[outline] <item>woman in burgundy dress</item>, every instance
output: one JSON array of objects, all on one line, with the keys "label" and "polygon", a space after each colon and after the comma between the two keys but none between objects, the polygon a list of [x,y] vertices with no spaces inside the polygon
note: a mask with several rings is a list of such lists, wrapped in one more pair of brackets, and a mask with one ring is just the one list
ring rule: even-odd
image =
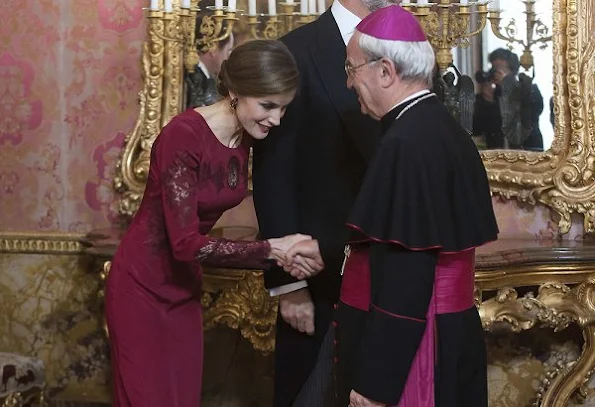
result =
[{"label": "woman in burgundy dress", "polygon": [[120,245],[113,260],[106,290],[106,315],[108,324],[114,387],[114,407],[195,407],[200,406],[203,351],[202,309],[200,299],[202,274],[200,265],[215,265],[221,267],[265,267],[270,259],[282,261],[286,249],[295,242],[308,237],[299,235],[265,241],[247,242],[210,238],[207,234],[224,211],[239,204],[247,194],[249,149],[252,139],[264,139],[272,126],[277,126],[294,96],[298,83],[298,70],[290,52],[278,41],[251,41],[235,49],[222,66],[219,76],[219,91],[224,99],[214,105],[188,110],[176,116],[165,126],[153,145],[146,189],[140,207]]}]

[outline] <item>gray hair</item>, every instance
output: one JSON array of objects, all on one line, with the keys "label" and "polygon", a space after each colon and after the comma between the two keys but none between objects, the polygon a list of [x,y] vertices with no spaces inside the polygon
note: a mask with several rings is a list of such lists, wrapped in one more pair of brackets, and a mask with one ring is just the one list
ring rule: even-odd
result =
[{"label": "gray hair", "polygon": [[400,4],[402,0],[362,0],[362,4],[370,11],[372,12],[390,5],[396,4]]},{"label": "gray hair", "polygon": [[377,59],[384,57],[388,58],[394,63],[397,70],[402,79],[406,81],[418,82],[422,82],[431,87],[435,65],[435,57],[433,49],[428,41],[420,42],[409,42],[378,39],[366,34],[360,33],[358,44],[360,47],[368,56],[370,60]]}]

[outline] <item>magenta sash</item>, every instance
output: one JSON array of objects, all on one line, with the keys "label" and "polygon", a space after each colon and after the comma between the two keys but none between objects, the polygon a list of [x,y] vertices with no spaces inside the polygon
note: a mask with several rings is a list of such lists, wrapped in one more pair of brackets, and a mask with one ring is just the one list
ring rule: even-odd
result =
[{"label": "magenta sash", "polygon": [[[427,322],[426,329],[410,370],[405,388],[397,407],[434,407],[434,368],[436,360],[437,334],[435,315],[440,314],[459,312],[469,309],[474,305],[474,269],[475,249],[470,249],[462,252],[439,254],[433,293],[426,318]],[[368,254],[366,249],[358,249],[354,247],[346,263],[341,289],[341,301],[346,304],[359,309],[369,311],[370,299],[370,280]]]}]

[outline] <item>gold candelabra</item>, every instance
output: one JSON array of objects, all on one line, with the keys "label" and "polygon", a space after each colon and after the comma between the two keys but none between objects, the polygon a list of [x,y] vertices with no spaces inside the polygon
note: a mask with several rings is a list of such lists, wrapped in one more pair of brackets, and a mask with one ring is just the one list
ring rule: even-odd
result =
[{"label": "gold candelabra", "polygon": [[[413,2],[400,4],[417,17],[436,53],[436,62],[441,71],[446,70],[453,62],[451,50],[455,47],[467,48],[470,43],[470,38],[478,34],[484,29],[488,12],[487,1],[466,1],[454,2],[450,0],[438,0],[434,2],[419,0]],[[471,28],[475,20],[475,29]]]},{"label": "gold candelabra", "polygon": [[206,52],[215,48],[219,42],[228,38],[233,31],[234,23],[239,20],[236,15],[242,11],[221,6],[207,7],[212,13],[203,17],[199,30],[203,37],[199,40],[195,39],[196,17],[201,10],[198,6],[198,0],[189,0],[183,1],[169,0],[161,1],[157,0],[151,2],[151,6],[148,10],[149,26],[149,35],[157,37],[169,45],[181,47],[184,60],[184,68],[193,73],[199,61],[197,49]]},{"label": "gold candelabra", "polygon": [[282,12],[278,14],[273,13],[265,14],[247,14],[247,23],[251,37],[255,39],[277,39],[301,25],[314,21],[319,16],[316,14],[298,13],[295,9],[301,3],[294,3],[284,2],[278,4],[281,8]]},{"label": "gold candelabra", "polygon": [[552,35],[549,34],[549,28],[536,16],[535,7],[536,0],[519,0],[525,5],[526,25],[525,38],[517,38],[518,31],[515,19],[513,17],[503,28],[501,25],[501,10],[497,9],[490,10],[488,16],[493,33],[498,38],[508,42],[508,48],[512,48],[515,43],[520,44],[523,48],[523,52],[520,58],[520,62],[522,67],[527,70],[531,68],[534,64],[532,52],[532,46],[539,44],[539,49],[545,49],[548,42],[552,40]]},{"label": "gold candelabra", "polygon": [[238,20],[237,14],[243,11],[226,7],[207,7],[207,10],[212,11],[212,14],[203,17],[200,28],[200,30],[202,37],[196,44],[199,49],[203,52],[207,52],[216,48],[218,42],[226,40],[232,34],[234,25]]}]

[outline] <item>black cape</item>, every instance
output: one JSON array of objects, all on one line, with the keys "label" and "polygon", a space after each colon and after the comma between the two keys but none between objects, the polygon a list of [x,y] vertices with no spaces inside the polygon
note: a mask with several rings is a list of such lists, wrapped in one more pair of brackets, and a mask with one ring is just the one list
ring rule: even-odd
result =
[{"label": "black cape", "polygon": [[385,134],[367,173],[363,184],[348,221],[349,226],[354,229],[350,240],[374,240],[397,243],[409,249],[437,248],[444,252],[456,252],[481,245],[497,238],[498,229],[492,206],[487,175],[477,148],[469,136],[450,115],[436,97],[428,97],[407,110],[399,120],[394,120],[408,104],[417,103],[415,99],[390,111],[381,120]]}]

